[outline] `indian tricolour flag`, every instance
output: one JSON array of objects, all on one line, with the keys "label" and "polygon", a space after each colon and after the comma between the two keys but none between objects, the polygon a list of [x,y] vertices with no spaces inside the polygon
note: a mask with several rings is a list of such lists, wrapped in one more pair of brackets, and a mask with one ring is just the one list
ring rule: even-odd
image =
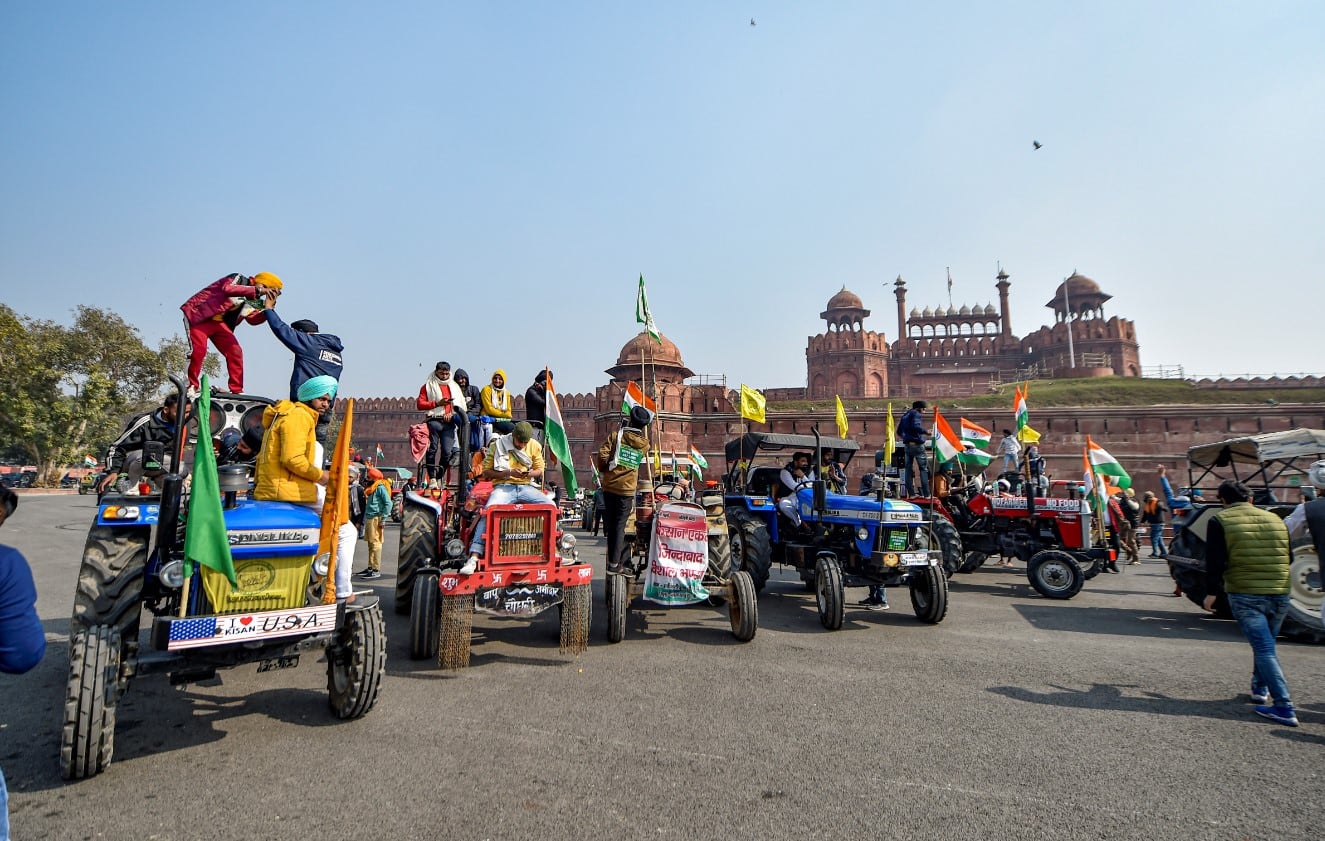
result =
[{"label": "indian tricolour flag", "polygon": [[1129,475],[1115,458],[1096,443],[1087,435],[1087,453],[1090,465],[1094,473],[1108,478],[1109,483],[1118,487],[1125,489],[1131,486],[1131,480]]},{"label": "indian tricolour flag", "polygon": [[1014,400],[1014,412],[1016,429],[1019,431],[1028,424],[1028,409],[1025,395],[1020,386],[1017,385]]},{"label": "indian tricolour flag", "polygon": [[689,456],[694,465],[701,470],[708,468],[708,462],[700,452],[694,445],[691,445],[689,449]]},{"label": "indian tricolour flag", "polygon": [[561,468],[566,496],[573,498],[578,491],[570,446],[563,418],[556,395],[552,377],[549,372],[546,383],[545,439],[549,450]]},{"label": "indian tricolour flag", "polygon": [[990,431],[963,417],[960,420],[960,436],[962,440],[970,442],[978,449],[988,446],[992,437]]},{"label": "indian tricolour flag", "polygon": [[632,408],[638,405],[642,405],[652,413],[657,414],[656,402],[652,399],[645,395],[640,385],[632,381],[628,383],[623,399],[622,414],[629,414]]},{"label": "indian tricolour flag", "polygon": [[935,412],[935,424],[933,445],[939,461],[946,462],[960,455],[965,450],[961,440],[936,407]]}]

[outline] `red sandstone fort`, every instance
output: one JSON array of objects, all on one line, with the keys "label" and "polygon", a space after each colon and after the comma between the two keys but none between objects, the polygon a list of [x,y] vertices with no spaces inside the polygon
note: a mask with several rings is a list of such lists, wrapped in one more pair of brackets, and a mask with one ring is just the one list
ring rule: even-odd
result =
[{"label": "red sandstone fort", "polygon": [[[1011,424],[1011,408],[961,409],[961,397],[988,393],[1004,383],[1038,379],[1142,375],[1138,342],[1133,321],[1105,314],[1103,305],[1111,299],[1096,282],[1075,272],[1060,284],[1047,306],[1055,320],[1022,338],[1012,332],[1009,276],[1001,270],[996,277],[997,303],[907,309],[906,284],[900,277],[893,283],[897,309],[897,338],[889,344],[884,333],[864,329],[870,313],[860,297],[844,288],[831,297],[821,315],[826,331],[807,338],[805,387],[761,389],[771,405],[764,424],[748,424],[738,414],[738,393],[723,376],[697,375],[685,366],[680,349],[663,335],[661,344],[643,332],[628,341],[606,373],[611,379],[590,394],[559,394],[580,485],[591,484],[590,453],[619,422],[624,388],[646,371],[660,410],[656,428],[663,453],[685,454],[692,444],[707,458],[710,478],[724,471],[723,444],[747,429],[808,434],[815,423],[826,436],[834,434],[834,395],[840,395],[848,411],[851,437],[862,443],[862,452],[849,471],[853,479],[872,466],[872,452],[885,444],[887,398],[896,398],[895,413],[922,397],[956,419],[960,414],[996,433]],[[1133,474],[1139,488],[1156,487],[1155,463],[1182,468],[1188,446],[1237,436],[1299,427],[1325,428],[1325,405],[1309,403],[1036,408],[1032,400],[1032,418],[1052,475],[1075,478],[1081,471],[1081,455],[1087,434],[1107,449]],[[407,427],[422,420],[413,397],[356,399],[355,441],[382,445],[386,464],[409,465]],[[1203,381],[1195,385],[1216,388],[1323,386],[1319,377],[1285,381]],[[780,410],[776,404],[792,401],[807,408]],[[514,396],[516,418],[523,412],[523,396]]]}]

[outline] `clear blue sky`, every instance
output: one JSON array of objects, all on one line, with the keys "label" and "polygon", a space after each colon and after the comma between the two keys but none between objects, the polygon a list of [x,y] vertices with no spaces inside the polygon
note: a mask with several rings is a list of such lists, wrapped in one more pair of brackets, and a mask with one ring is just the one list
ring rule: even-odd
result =
[{"label": "clear blue sky", "polygon": [[[466,367],[480,384],[499,366],[520,390],[548,363],[563,393],[592,390],[638,328],[633,319],[637,276],[645,274],[655,318],[693,370],[763,387],[803,385],[805,337],[821,332],[823,303],[845,284],[874,311],[865,326],[896,338],[892,279],[906,277],[912,306],[946,303],[945,267],[951,267],[956,304],[992,302],[998,261],[1013,277],[1013,332],[1024,336],[1052,317],[1042,306],[1074,268],[1115,296],[1105,312],[1135,319],[1144,365],[1181,364],[1195,374],[1319,371],[1325,227],[1325,5],[1319,2],[1177,3],[916,3],[246,2],[10,2],[0,4],[0,299],[25,315],[65,320],[76,303],[114,307],[153,341],[180,329],[179,303],[227,272],[275,271],[287,284],[279,309],[290,319],[310,316],[347,343],[344,395],[412,395],[435,360]],[[264,328],[243,327],[249,390],[281,394],[289,378],[289,355]]]}]

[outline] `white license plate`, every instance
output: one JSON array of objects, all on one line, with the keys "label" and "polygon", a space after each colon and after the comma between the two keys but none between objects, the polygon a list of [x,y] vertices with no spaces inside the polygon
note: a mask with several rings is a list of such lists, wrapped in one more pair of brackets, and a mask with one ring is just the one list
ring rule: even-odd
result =
[{"label": "white license plate", "polygon": [[339,605],[331,604],[285,610],[193,617],[172,620],[168,635],[167,650],[171,651],[184,649],[327,632],[335,630]]},{"label": "white license plate", "polygon": [[927,566],[930,564],[929,557],[927,552],[913,552],[911,553],[902,553],[901,557],[903,565],[908,566]]}]

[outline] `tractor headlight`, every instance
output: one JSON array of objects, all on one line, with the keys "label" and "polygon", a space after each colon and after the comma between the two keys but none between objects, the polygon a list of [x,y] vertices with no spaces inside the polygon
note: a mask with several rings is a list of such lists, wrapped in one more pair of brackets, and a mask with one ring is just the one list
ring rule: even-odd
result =
[{"label": "tractor headlight", "polygon": [[576,540],[575,536],[569,533],[563,533],[558,542],[558,547],[562,555],[569,555],[574,552],[576,545]]},{"label": "tractor headlight", "polygon": [[140,516],[140,510],[139,506],[108,506],[102,513],[103,519],[112,520],[137,520]]},{"label": "tractor headlight", "polygon": [[321,577],[326,577],[330,563],[330,553],[326,552],[318,555],[315,559],[312,566],[314,573]]},{"label": "tractor headlight", "polygon": [[184,580],[182,560],[173,560],[162,566],[158,573],[158,578],[166,587],[174,589],[182,586]]},{"label": "tractor headlight", "polygon": [[464,552],[464,543],[458,538],[451,538],[445,542],[444,549],[445,556],[448,558],[459,558]]},{"label": "tractor headlight", "polygon": [[869,539],[869,532],[867,528],[863,526],[859,526],[856,532],[856,536],[858,540],[863,541]]}]

